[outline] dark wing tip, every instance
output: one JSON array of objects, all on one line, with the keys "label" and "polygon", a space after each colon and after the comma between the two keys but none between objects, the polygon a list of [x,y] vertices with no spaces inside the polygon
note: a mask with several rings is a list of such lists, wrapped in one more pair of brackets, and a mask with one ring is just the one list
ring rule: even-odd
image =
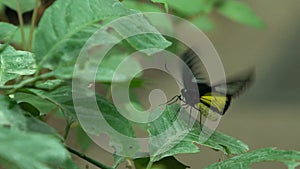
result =
[{"label": "dark wing tip", "polygon": [[238,82],[241,83],[237,92],[231,94],[232,97],[236,97],[241,95],[243,93],[254,83],[255,79],[255,67],[252,67],[248,69],[241,73],[239,73],[239,75],[229,79],[228,82],[229,84],[232,83]]},{"label": "dark wing tip", "polygon": [[225,81],[220,83],[218,83],[212,86],[212,89],[215,91],[226,94],[226,95],[234,98],[245,92],[246,89],[249,88],[250,85],[253,84],[255,77],[255,72],[254,68],[250,68],[252,69],[247,69],[247,70],[240,73],[238,75],[232,76],[229,79],[228,77],[225,83]]},{"label": "dark wing tip", "polygon": [[193,74],[195,78],[200,78],[204,76],[204,72],[206,71],[204,66],[201,60],[198,56],[193,50],[189,48],[182,54],[181,58],[189,68]]}]

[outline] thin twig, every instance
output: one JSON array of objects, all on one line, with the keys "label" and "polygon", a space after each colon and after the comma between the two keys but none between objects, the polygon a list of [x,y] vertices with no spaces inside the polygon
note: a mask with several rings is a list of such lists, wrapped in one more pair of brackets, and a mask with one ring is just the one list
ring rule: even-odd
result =
[{"label": "thin twig", "polygon": [[30,30],[29,39],[28,46],[28,50],[30,51],[32,50],[32,46],[33,36],[35,25],[37,17],[38,10],[39,6],[39,0],[36,0],[36,1],[32,17]]},{"label": "thin twig", "polygon": [[72,123],[67,123],[66,128],[65,126],[64,140],[67,140],[68,135],[71,127]]},{"label": "thin twig", "polygon": [[70,147],[66,145],[67,150],[73,154],[74,154],[83,159],[100,168],[105,169],[114,169],[111,167],[109,167],[91,158],[87,156],[83,153],[81,153],[71,147]]},{"label": "thin twig", "polygon": [[128,169],[132,169],[132,165],[133,166],[130,160],[131,159],[126,159],[127,164],[126,167]]},{"label": "thin twig", "polygon": [[13,90],[9,92],[12,93],[21,88],[27,85],[28,84],[36,82],[37,80],[46,79],[53,76],[51,73],[46,73],[48,74],[43,74],[39,76],[35,77],[32,77],[28,79],[24,79],[24,80],[17,84],[11,85],[2,86],[1,85],[0,90],[3,89],[11,89]]},{"label": "thin twig", "polygon": [[153,164],[153,163],[150,159],[146,168],[147,169],[151,169]]},{"label": "thin twig", "polygon": [[15,2],[17,6],[17,13],[19,21],[20,28],[22,41],[22,49],[25,49],[25,44],[26,44],[25,40],[24,25],[22,14],[20,5],[18,1],[19,0],[15,0]]}]

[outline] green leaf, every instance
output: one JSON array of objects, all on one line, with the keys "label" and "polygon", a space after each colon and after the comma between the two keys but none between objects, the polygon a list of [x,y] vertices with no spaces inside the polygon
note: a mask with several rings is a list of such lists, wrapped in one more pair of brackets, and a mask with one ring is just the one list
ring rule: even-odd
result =
[{"label": "green leaf", "polygon": [[108,18],[112,18],[128,14],[128,10],[121,5],[118,1],[114,0],[109,1],[103,0],[90,0],[86,1],[76,0],[58,0],[46,10],[42,18],[36,31],[36,39],[34,43],[34,50],[36,53],[38,62],[45,62],[43,66],[49,68],[54,68],[57,66],[57,62],[68,62],[75,59],[88,38],[97,30],[101,27],[98,22]]},{"label": "green leaf", "polygon": [[[190,122],[190,118],[187,112],[181,114],[181,118],[174,122],[172,121],[178,113],[178,105],[167,106],[167,109],[161,114],[162,115],[150,124],[151,127],[149,129],[150,136],[155,136],[162,133],[168,129],[169,131],[168,133],[164,133],[164,137],[157,138],[153,139],[150,137],[150,147],[151,161],[154,162],[168,156],[173,156],[177,154],[188,153],[195,153],[199,152],[198,146],[193,143],[196,143],[209,147],[213,149],[222,151],[226,154],[240,154],[245,152],[248,150],[248,146],[242,142],[236,139],[218,132],[213,132],[209,139],[204,142],[199,141],[200,135],[200,126],[198,122],[195,123],[192,129],[190,129],[187,127]],[[207,131],[210,129],[206,129]],[[204,128],[204,126],[201,127]]]},{"label": "green leaf", "polygon": [[32,168],[46,169],[61,168],[59,167],[74,169],[72,168],[77,168],[73,162],[72,162],[69,154],[59,140],[51,136],[47,135],[38,134],[32,133],[27,133],[8,129],[0,127],[0,160],[5,167],[12,169],[22,168],[23,169],[34,169]]},{"label": "green leaf", "polygon": [[[154,163],[153,164],[151,168],[152,169],[183,169],[190,168],[190,167],[185,165],[176,159],[177,158],[171,157],[166,157],[159,161]],[[135,168],[138,169],[146,169],[149,162],[149,158],[139,158],[134,160]]]},{"label": "green leaf", "polygon": [[26,131],[31,132],[33,132],[43,134],[53,135],[62,140],[64,140],[63,139],[57,132],[54,128],[50,126],[46,123],[36,118],[29,115],[27,115],[26,118]]},{"label": "green leaf", "polygon": [[52,79],[54,80],[39,81],[35,83],[35,87],[38,88],[48,90],[52,90],[57,87],[63,84],[64,82],[63,80],[59,79]]},{"label": "green leaf", "polygon": [[[163,12],[162,9],[150,3],[138,2],[140,1],[132,0],[128,0],[121,2],[128,7],[128,8],[142,11],[143,12],[161,12],[159,13]],[[148,17],[149,21],[151,18],[151,21],[150,22],[157,27],[166,29],[164,31],[169,33],[173,32],[173,26],[170,20],[167,16],[163,17],[162,16],[161,14],[159,18],[154,18],[154,15],[151,15],[151,13],[149,14],[150,18]],[[146,15],[147,17],[147,14]]]},{"label": "green leaf", "polygon": [[180,12],[187,16],[194,15],[201,11],[200,5],[202,0],[191,0],[187,2],[188,1],[182,0],[171,0],[173,1],[168,1],[170,7],[171,7],[175,10]]},{"label": "green leaf", "polygon": [[[11,95],[11,96],[18,104],[23,103],[28,103],[35,107],[39,112],[38,116],[39,115],[44,115],[51,112],[52,111],[58,107],[54,104],[38,96],[29,93],[19,92],[18,92]],[[30,111],[29,109],[29,111],[27,110],[29,113]]]},{"label": "green leaf", "polygon": [[112,23],[112,26],[117,33],[122,37],[128,37],[126,40],[128,41],[130,45],[134,47],[137,50],[141,50],[145,53],[149,55],[151,55],[171,45],[171,42],[170,42],[163,38],[163,36],[150,24],[148,19],[145,19],[144,15],[141,13],[138,14],[129,16],[125,19],[118,20],[118,22],[116,22]]},{"label": "green leaf", "polygon": [[34,56],[32,53],[25,51],[19,51],[10,46],[5,46],[0,44],[0,48],[5,48],[0,51],[0,86],[4,85],[7,81],[14,79],[21,76],[22,75],[30,75],[35,73],[36,69],[36,65]]},{"label": "green leaf", "polygon": [[46,108],[50,108],[48,109],[49,111],[52,107],[53,104],[54,105],[63,112],[64,116],[66,117],[69,123],[76,121],[76,116],[73,104],[72,93],[72,88],[69,86],[62,86],[52,91],[46,91],[38,89],[28,88],[23,90],[30,92],[35,95],[42,99],[46,100],[48,102],[52,103],[52,105],[51,104]]},{"label": "green leaf", "polygon": [[6,5],[12,9],[14,9],[16,11],[21,11],[19,12],[24,13],[34,9],[36,1],[37,0],[25,0],[27,1],[21,0],[0,0],[0,3],[2,3]]},{"label": "green leaf", "polygon": [[297,165],[298,167],[297,160],[299,163],[300,159],[300,152],[298,151],[278,150],[274,148],[262,148],[264,149],[260,149],[237,156],[234,157],[221,162],[210,165],[205,168],[206,169],[220,169],[218,168],[227,169],[241,169],[250,168],[250,165],[254,163],[270,161],[282,162],[286,164],[290,169],[295,168]]},{"label": "green leaf", "polygon": [[259,28],[263,27],[264,25],[262,20],[252,11],[250,7],[242,2],[238,1],[230,0],[226,0],[228,1],[223,1],[218,7],[218,11],[223,15],[236,22]]},{"label": "green leaf", "polygon": [[[111,82],[114,75],[114,82],[124,82],[132,79],[134,75],[126,73],[127,72],[138,72],[142,71],[142,69],[139,63],[134,59],[125,54],[126,55],[113,55],[109,57],[104,58],[104,59],[101,63],[98,69],[98,71],[96,75],[96,80],[102,82]],[[116,71],[119,65],[125,60],[127,61],[125,62],[130,64],[130,66],[126,66],[126,70],[119,72]]]},{"label": "green leaf", "polygon": [[[178,108],[178,105],[172,105],[167,107],[160,117],[150,123],[150,126],[148,131],[150,135],[150,143],[149,147],[151,160],[153,162],[157,161],[165,157],[174,155],[182,153],[194,153],[199,152],[198,147],[192,143],[192,141],[185,139],[188,133],[187,123],[183,120],[179,120],[174,122],[177,112]],[[153,115],[158,113],[156,111],[160,112],[160,107],[150,114]],[[159,137],[153,137],[155,136],[161,136]]]},{"label": "green leaf", "polygon": [[[118,1],[114,0],[109,1],[105,0],[90,0],[86,1],[76,0],[60,0],[55,2],[52,6],[47,9],[42,18],[36,31],[34,46],[34,51],[36,54],[39,66],[55,70],[53,73],[61,75],[58,77],[70,78],[73,72],[73,68],[80,51],[83,46],[95,31],[99,30],[101,26],[99,22],[107,23],[112,19],[131,14],[134,12],[129,10]],[[159,48],[163,49],[171,44],[161,36],[156,34],[152,35],[140,35],[136,37],[131,37],[126,40],[136,49],[139,50],[147,48]],[[126,23],[118,23],[111,26],[122,38],[130,34],[138,33],[139,29],[155,31],[155,30],[142,15],[138,20],[128,19]],[[111,35],[104,31],[101,37],[96,39],[95,45],[100,45],[111,44],[121,39]],[[87,61],[86,58],[83,62]]]},{"label": "green leaf", "polygon": [[[20,45],[22,44],[22,37],[21,33],[20,29],[21,31],[20,27],[17,28],[19,28],[18,30],[14,35],[11,42],[12,43]],[[24,30],[25,38],[25,42],[29,42],[30,26],[31,25],[24,25],[23,30]]]},{"label": "green leaf", "polygon": [[300,162],[290,161],[288,162],[284,162],[288,167],[288,169],[294,169],[298,166],[300,165]]},{"label": "green leaf", "polygon": [[203,12],[204,14],[210,12],[218,0],[188,0],[190,1],[182,0],[169,0],[168,3],[170,7],[179,12],[185,16],[193,16],[199,13],[199,12]]},{"label": "green leaf", "polygon": [[89,137],[84,131],[79,124],[76,128],[76,141],[77,143],[80,147],[82,152],[86,152],[88,149],[89,148],[90,148],[93,142],[92,141]]},{"label": "green leaf", "polygon": [[126,161],[126,157],[120,156],[115,154],[115,153],[113,154],[114,158],[114,163],[112,167],[113,168],[115,169],[116,168],[120,165],[118,164],[122,164],[121,163]]},{"label": "green leaf", "polygon": [[[92,60],[88,61],[87,60],[84,66],[88,69],[86,71],[82,71],[83,74],[78,74],[76,75],[83,79],[87,77],[88,78],[87,80],[91,78],[85,75],[88,74],[93,74],[92,70],[97,70],[96,76],[95,79],[96,82],[104,82],[111,83],[114,76],[114,82],[126,82],[134,78],[134,74],[131,72],[140,72],[142,69],[139,63],[133,58],[126,54],[115,54],[117,55],[112,55],[106,56],[101,62],[99,66],[97,62],[96,62]],[[117,71],[118,66],[122,63],[127,65],[123,65],[122,67],[122,71]],[[60,75],[58,71],[55,76]],[[65,74],[60,76],[64,78]],[[66,73],[72,75],[72,72],[68,73]]]},{"label": "green leaf", "polygon": [[[71,160],[70,156],[64,148],[61,142],[58,138],[61,138],[53,128],[37,119],[29,115],[24,116],[25,112],[14,102],[8,97],[0,95],[0,108],[1,106],[0,115],[0,160],[5,167],[15,169],[23,168],[26,169],[38,168],[49,169],[61,167],[68,168],[77,168]],[[53,137],[56,136],[57,138]]]},{"label": "green leaf", "polygon": [[59,137],[60,137],[57,133],[55,129],[54,129],[47,124],[29,115],[27,113],[25,117],[25,112],[12,100],[6,96],[0,95],[0,108],[1,106],[0,115],[0,127],[5,127],[16,130],[32,132],[39,132],[39,133],[55,135]]},{"label": "green leaf", "polygon": [[[105,133],[107,129],[104,124],[107,123],[115,129],[113,133],[107,132],[110,138],[110,145],[115,148],[118,153],[124,152],[129,153],[133,153],[131,155],[135,154],[138,148],[138,144],[130,140],[131,141],[125,140],[130,137],[134,138],[134,132],[132,128],[131,123],[119,113],[112,103],[108,102],[103,96],[97,95],[97,105],[99,106],[97,110],[93,110],[89,105],[90,105],[88,97],[94,96],[94,93],[88,89],[74,89],[73,91],[71,86],[62,86],[52,91],[45,91],[37,89],[26,89],[26,91],[31,92],[39,97],[51,102],[57,106],[64,114],[68,118],[69,123],[73,122],[78,119],[75,117],[83,115],[75,112],[73,100],[72,95],[77,94],[83,98],[79,100],[80,104],[78,109],[83,109],[87,116],[83,116],[80,120],[81,125],[82,123],[86,124],[82,126],[87,133],[97,135],[101,133]],[[101,122],[101,119],[96,116],[91,117],[91,114],[101,112],[94,112],[100,109],[105,120],[105,123]],[[120,139],[119,135],[114,132],[120,133],[126,136],[126,139],[124,140]],[[122,146],[120,149],[120,144]]]},{"label": "green leaf", "polygon": [[1,106],[0,113],[0,127],[6,127],[17,130],[25,130],[26,128],[26,119],[23,114],[23,111],[18,107],[16,103],[15,103],[7,97],[2,95],[0,95],[0,108]]},{"label": "green leaf", "polygon": [[143,11],[141,12],[162,12],[161,8],[158,7],[150,3],[145,3],[134,0],[125,0],[127,1],[122,1],[122,5],[123,4],[129,8],[130,9]]},{"label": "green leaf", "polygon": [[166,12],[168,13],[168,9],[169,9],[167,0],[151,0],[152,2],[157,3],[162,3],[164,6]]},{"label": "green leaf", "polygon": [[8,23],[0,22],[0,39],[1,41],[9,39],[14,35],[17,29],[17,27],[13,25]]},{"label": "green leaf", "polygon": [[206,16],[200,16],[202,17],[197,17],[194,19],[190,21],[197,26],[199,28],[203,30],[211,30],[215,27],[212,21]]},{"label": "green leaf", "polygon": [[80,98],[74,97],[75,100],[78,119],[80,119],[80,123],[82,127],[87,133],[96,137],[102,134],[106,134],[110,138],[109,143],[115,150],[117,155],[120,155],[128,157],[134,157],[139,150],[140,149],[139,145],[135,140],[135,136],[134,131],[129,120],[122,115],[118,112],[116,107],[101,95],[96,94],[96,99],[97,107],[94,107],[91,101],[90,97],[95,95],[91,90],[85,89],[79,88],[81,89],[74,89],[72,93],[76,96],[80,96]]},{"label": "green leaf", "polygon": [[3,5],[5,4],[0,3],[0,11],[4,11],[5,6]]}]

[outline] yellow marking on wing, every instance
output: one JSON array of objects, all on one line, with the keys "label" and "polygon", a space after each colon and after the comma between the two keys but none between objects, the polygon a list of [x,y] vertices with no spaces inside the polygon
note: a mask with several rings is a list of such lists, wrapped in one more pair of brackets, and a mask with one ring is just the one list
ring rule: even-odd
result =
[{"label": "yellow marking on wing", "polygon": [[218,94],[214,94],[214,96],[211,95],[211,93],[207,93],[206,95],[200,97],[200,100],[205,103],[209,105],[210,105],[215,108],[220,112],[222,112],[226,104],[228,98],[226,96]]},{"label": "yellow marking on wing", "polygon": [[214,121],[218,120],[218,119],[220,116],[218,113],[212,110],[202,103],[200,101],[198,104],[199,111],[200,109],[201,115],[202,115],[211,121]]}]

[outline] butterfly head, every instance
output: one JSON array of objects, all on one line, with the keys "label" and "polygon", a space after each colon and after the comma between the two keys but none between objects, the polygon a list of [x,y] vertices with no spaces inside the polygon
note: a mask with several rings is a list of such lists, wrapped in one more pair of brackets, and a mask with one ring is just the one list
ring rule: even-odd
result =
[{"label": "butterfly head", "polygon": [[185,88],[183,88],[182,90],[181,88],[181,93],[182,97],[186,103],[192,106],[193,106],[197,103],[199,102],[199,98],[198,93],[197,91],[189,90]]}]

